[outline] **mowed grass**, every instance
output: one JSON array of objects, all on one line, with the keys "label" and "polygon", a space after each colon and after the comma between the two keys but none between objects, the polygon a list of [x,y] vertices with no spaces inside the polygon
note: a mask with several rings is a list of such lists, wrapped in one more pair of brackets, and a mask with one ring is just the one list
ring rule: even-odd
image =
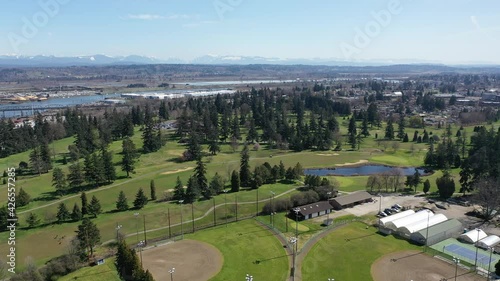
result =
[{"label": "mowed grass", "polygon": [[105,264],[91,267],[86,267],[79,270],[68,275],[62,277],[57,280],[61,281],[71,281],[75,280],[84,281],[104,281],[102,280],[111,281],[119,281],[121,280],[116,269],[114,257],[109,259],[105,259]]},{"label": "mowed grass", "polygon": [[304,281],[325,280],[332,277],[336,280],[361,280],[365,281],[372,280],[370,269],[373,262],[382,256],[389,253],[398,251],[419,249],[419,247],[413,245],[404,240],[395,238],[394,236],[384,236],[376,233],[376,229],[372,227],[367,228],[365,224],[361,223],[351,223],[332,232],[313,246],[305,258],[302,265],[302,276]]},{"label": "mowed grass", "polygon": [[284,249],[279,240],[274,237],[272,233],[260,225],[254,220],[246,220],[239,222],[230,224],[209,229],[185,236],[188,239],[192,239],[202,241],[211,244],[221,251],[224,258],[224,263],[221,272],[215,277],[211,279],[213,281],[232,280],[244,280],[247,273],[253,276],[255,280],[285,280],[288,273],[288,257]]},{"label": "mowed grass", "polygon": [[[101,231],[102,241],[109,241],[115,237],[115,226],[120,223],[123,227],[120,232],[127,234],[136,233],[137,225],[142,226],[143,215],[146,215],[148,229],[164,227],[168,226],[167,217],[168,208],[171,213],[171,224],[180,223],[180,206],[176,204],[150,202],[144,209],[140,210],[140,219],[134,219],[134,211],[115,213],[115,202],[119,192],[124,191],[131,205],[138,188],[143,187],[149,196],[149,182],[154,178],[159,199],[174,186],[178,175],[184,183],[193,172],[194,162],[178,163],[178,159],[186,147],[173,139],[169,139],[166,146],[157,152],[140,156],[135,173],[129,178],[124,178],[125,173],[120,170],[121,152],[121,141],[113,142],[108,149],[114,153],[114,158],[119,178],[113,184],[89,189],[87,193],[89,198],[94,195],[100,199],[104,213],[94,220]],[[18,208],[20,227],[17,232],[19,260],[23,260],[28,256],[32,256],[39,265],[53,257],[63,254],[65,242],[73,237],[78,223],[67,223],[59,225],[42,226],[29,230],[25,229],[27,215],[32,212],[42,219],[42,223],[54,220],[59,202],[65,202],[70,211],[74,203],[80,204],[79,194],[72,194],[59,197],[55,195],[51,182],[52,172],[40,176],[20,177],[16,184],[18,188],[23,187],[34,200],[27,206]],[[267,149],[264,145],[257,151],[250,149],[250,169],[267,161],[273,166],[281,161],[288,167],[300,162],[304,168],[320,167],[333,167],[338,164],[353,163],[364,160],[376,163],[400,166],[422,166],[428,144],[401,143],[396,151],[390,146],[385,150],[374,137],[375,130],[371,130],[372,135],[364,139],[360,151],[351,151],[346,143],[340,152],[328,151],[310,151],[296,152]],[[232,171],[239,169],[240,154],[243,144],[234,152],[230,146],[226,144],[221,146],[222,150],[218,155],[205,157],[209,180],[217,172],[228,180]],[[345,191],[365,190],[368,176],[356,177],[331,177],[340,182],[340,190]],[[206,213],[213,204],[211,200],[194,203],[194,218],[208,214],[205,218],[196,222],[196,227],[213,223],[213,213]],[[61,161],[68,145],[73,143],[74,137],[56,141],[49,146],[56,152],[54,166],[59,166],[66,172],[68,165],[62,165]],[[259,199],[268,199],[271,190],[278,194],[294,189],[297,185],[276,184],[262,186],[259,191]],[[0,159],[0,171],[12,166],[17,167],[20,161],[28,161],[29,151]],[[237,194],[239,203],[248,202],[255,202],[256,191],[242,191]],[[240,205],[239,216],[256,212],[255,205]],[[0,185],[0,206],[6,203],[6,185]],[[165,236],[167,229],[162,229],[148,234],[148,239]],[[436,191],[435,179],[442,174],[438,172],[423,179],[429,178],[431,183],[431,192]],[[216,212],[216,219],[218,224],[225,219],[224,209],[219,206]],[[141,134],[136,127],[136,133],[132,139],[138,148],[142,147]],[[234,210],[235,194],[227,194],[228,209]],[[185,221],[191,219],[191,207],[185,206],[182,210]],[[459,186],[458,169],[452,170],[458,192]],[[224,196],[220,195],[215,198],[216,205],[224,203]],[[427,128],[440,136],[445,129]],[[0,233],[0,239],[6,239],[8,232]],[[65,240],[54,239],[55,235],[66,236]],[[472,136],[472,127],[466,128],[468,136]],[[383,128],[378,130],[379,140],[383,135]],[[6,251],[6,244],[1,244],[0,250]],[[180,232],[180,227],[173,227],[173,232]],[[411,140],[413,129],[407,129]],[[454,127],[452,131],[454,136],[458,127]],[[265,204],[260,202],[259,209]],[[414,146],[413,153],[409,150]],[[294,191],[285,196],[293,195]]]}]

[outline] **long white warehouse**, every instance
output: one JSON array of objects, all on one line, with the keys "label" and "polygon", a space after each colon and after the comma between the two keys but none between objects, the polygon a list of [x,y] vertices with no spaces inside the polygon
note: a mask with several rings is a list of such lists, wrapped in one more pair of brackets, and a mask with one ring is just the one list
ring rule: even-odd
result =
[{"label": "long white warehouse", "polygon": [[411,234],[426,228],[426,227],[435,225],[445,221],[448,220],[446,216],[442,214],[437,214],[424,219],[405,226],[398,228],[398,233],[402,236],[409,238]]},{"label": "long white warehouse", "polygon": [[434,216],[434,213],[431,211],[426,209],[415,213],[416,214],[409,215],[402,218],[397,219],[386,224],[386,228],[393,230],[391,231],[395,231],[400,228],[405,226],[427,218],[430,217]]},{"label": "long white warehouse", "polygon": [[397,219],[399,219],[413,214],[416,212],[413,210],[408,210],[388,216],[380,219],[380,225],[384,226],[385,227],[387,223],[391,222]]}]

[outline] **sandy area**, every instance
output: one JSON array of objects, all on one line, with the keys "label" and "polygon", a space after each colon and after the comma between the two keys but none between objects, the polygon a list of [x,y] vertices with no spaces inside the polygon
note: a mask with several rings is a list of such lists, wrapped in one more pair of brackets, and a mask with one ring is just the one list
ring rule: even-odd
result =
[{"label": "sandy area", "polygon": [[171,171],[164,172],[161,174],[166,175],[172,174],[188,171],[194,168],[195,167],[186,167],[188,168],[179,169]]},{"label": "sandy area", "polygon": [[359,160],[359,161],[351,163],[336,164],[336,166],[340,167],[347,166],[352,166],[362,164],[368,163],[370,161],[366,160]]},{"label": "sandy area", "polygon": [[[406,251],[388,254],[380,258],[371,265],[371,273],[374,281],[402,281],[400,280],[427,281],[455,280],[455,265],[446,262],[440,259],[429,256],[419,251]],[[474,281],[485,280],[485,278],[458,267],[456,281]]]},{"label": "sandy area", "polygon": [[334,154],[315,154],[318,156],[337,156],[340,154],[336,153],[332,153]]},{"label": "sandy area", "polygon": [[219,250],[207,243],[191,240],[182,240],[182,241],[171,243],[142,251],[144,269],[148,269],[156,280],[170,280],[170,276],[169,269],[176,268],[172,278],[177,281],[203,281],[208,280],[215,276],[221,269],[223,264],[223,257]]}]

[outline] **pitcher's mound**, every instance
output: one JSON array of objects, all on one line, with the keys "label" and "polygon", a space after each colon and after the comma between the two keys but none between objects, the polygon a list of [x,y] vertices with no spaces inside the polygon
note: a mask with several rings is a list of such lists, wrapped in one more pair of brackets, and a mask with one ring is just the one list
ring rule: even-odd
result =
[{"label": "pitcher's mound", "polygon": [[[388,254],[375,261],[371,267],[371,274],[374,281],[399,281],[403,280],[424,281],[454,280],[455,276],[455,265],[430,256],[419,251],[405,251]],[[459,267],[457,281],[477,281],[485,279],[473,273],[470,273]]]},{"label": "pitcher's mound", "polygon": [[221,270],[223,262],[223,257],[219,250],[211,245],[206,243],[193,240],[182,240],[182,241],[170,243],[166,245],[160,246],[146,250],[142,252],[144,268],[149,270],[152,274],[155,280],[170,280],[170,275],[169,270],[175,267],[174,280],[181,281],[185,280],[194,281],[206,281],[213,277]]}]

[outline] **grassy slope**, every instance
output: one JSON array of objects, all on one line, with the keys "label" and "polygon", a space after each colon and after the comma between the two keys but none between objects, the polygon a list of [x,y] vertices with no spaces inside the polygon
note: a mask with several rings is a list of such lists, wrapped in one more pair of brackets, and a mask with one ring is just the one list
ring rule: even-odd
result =
[{"label": "grassy slope", "polygon": [[[164,173],[194,167],[194,162],[180,163],[173,161],[184,151],[184,147],[173,141],[169,141],[166,147],[158,152],[141,156],[135,174],[129,179],[121,178],[111,185],[88,191],[89,195],[96,195],[100,200],[105,213],[95,220],[101,230],[104,242],[114,237],[116,224],[123,224],[122,232],[130,234],[135,232],[137,224],[142,226],[142,219],[133,220],[133,211],[119,213],[112,213],[119,190],[125,191],[131,205],[137,189],[142,186],[149,193],[149,180],[154,179],[156,184],[158,197],[174,186],[176,177],[179,176],[185,183],[188,177],[192,174],[192,170],[168,174]],[[278,164],[280,160],[289,166],[299,162],[305,167],[331,167],[337,164],[366,160],[379,163],[405,166],[412,165],[421,166],[427,148],[426,144],[414,144],[415,150],[413,154],[408,151],[413,143],[400,143],[400,148],[396,151],[389,147],[384,153],[374,138],[375,130],[371,130],[372,135],[364,140],[360,151],[324,152],[307,151],[295,153],[263,149],[251,152],[251,167],[268,161],[272,164]],[[57,235],[71,237],[76,229],[77,223],[68,223],[64,224],[18,231],[19,254],[23,258],[30,254],[39,264],[54,256],[62,253],[65,243],[53,238]],[[78,194],[53,199],[51,183],[51,173],[40,176],[21,179],[17,182],[18,187],[23,187],[36,200],[25,207],[19,208],[18,212],[24,211],[63,199],[70,209],[74,203],[79,203]],[[177,204],[151,203],[139,212],[146,217],[148,229],[167,225],[166,212],[170,207],[172,224],[180,221],[180,209]],[[227,178],[232,170],[239,168],[239,153],[233,153],[229,145],[223,145],[221,154],[206,157],[209,178],[216,172]],[[341,190],[351,191],[364,189],[367,177],[335,177],[341,184]],[[23,160],[27,162],[29,151],[0,160],[0,170],[16,164]],[[62,159],[61,153],[67,152],[67,146],[73,142],[72,137],[54,142],[52,146],[57,154],[55,159]],[[278,184],[274,186],[265,186],[261,188],[260,199],[268,197],[271,190],[279,194],[293,187]],[[53,218],[57,210],[57,203],[34,211],[41,219]],[[195,218],[202,215],[212,206],[211,202],[204,201],[194,204]],[[256,191],[245,191],[238,193],[238,202],[255,201]],[[115,154],[114,161],[118,166],[120,159],[121,142],[115,142],[109,147]],[[255,206],[242,205],[239,210],[248,214],[254,212]],[[431,184],[431,191],[436,190],[435,179],[441,174],[438,172],[429,177]],[[148,238],[166,235],[167,229],[148,234]],[[216,211],[217,221],[223,219],[224,211],[220,206]],[[206,224],[213,223],[212,214],[196,224]],[[140,132],[137,132],[133,138],[137,146],[141,148]],[[215,198],[216,204],[222,204],[225,198],[221,194]],[[190,217],[190,208],[186,207],[183,211],[185,218]],[[1,192],[0,205],[6,201],[5,192]],[[20,215],[21,225],[25,225],[26,213]],[[438,135],[442,134],[443,130],[427,129]],[[227,194],[228,202],[234,201],[234,195]],[[117,165],[118,175],[123,178],[124,174]],[[0,239],[5,239],[8,233],[0,233]],[[456,181],[458,190],[458,171],[455,169]],[[472,135],[472,128],[467,128],[468,136]],[[411,139],[413,129],[407,129]],[[43,247],[33,247],[43,241]],[[379,137],[383,135],[383,130],[378,130]],[[1,244],[0,249],[5,251],[5,245]],[[0,191],[5,190],[5,186],[0,186]],[[455,134],[457,127],[451,131]],[[349,147],[344,144],[344,150]],[[61,167],[67,170],[67,165]]]},{"label": "grassy slope", "polygon": [[110,258],[105,261],[105,264],[98,266],[90,267],[86,267],[79,270],[70,274],[60,278],[59,281],[68,281],[72,280],[87,281],[100,281],[104,280],[109,281],[119,281],[121,280],[117,272],[116,268],[114,264],[115,258]]},{"label": "grassy slope", "polygon": [[[385,236],[377,234],[375,228],[371,227],[367,229],[365,224],[359,223],[352,223],[333,232],[315,244],[304,260],[302,267],[303,281],[318,280],[326,280],[329,278],[335,278],[335,280],[372,280],[370,272],[371,264],[382,255],[393,252],[411,249],[418,249],[418,247],[410,244],[405,240],[396,239],[394,236]],[[351,241],[345,241],[348,237]]]}]

